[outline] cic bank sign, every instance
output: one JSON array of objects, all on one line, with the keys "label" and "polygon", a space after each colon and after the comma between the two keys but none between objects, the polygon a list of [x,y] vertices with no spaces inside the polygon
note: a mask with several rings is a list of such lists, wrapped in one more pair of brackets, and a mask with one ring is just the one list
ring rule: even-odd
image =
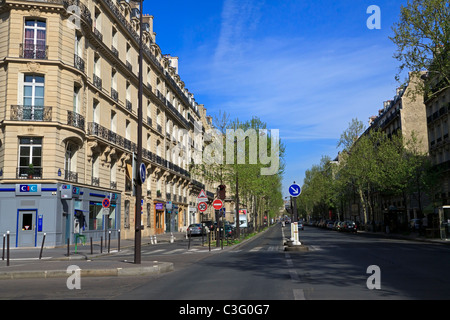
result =
[{"label": "cic bank sign", "polygon": [[17,195],[29,195],[27,196],[34,195],[41,195],[41,185],[39,184],[16,184],[15,189],[16,196]]}]

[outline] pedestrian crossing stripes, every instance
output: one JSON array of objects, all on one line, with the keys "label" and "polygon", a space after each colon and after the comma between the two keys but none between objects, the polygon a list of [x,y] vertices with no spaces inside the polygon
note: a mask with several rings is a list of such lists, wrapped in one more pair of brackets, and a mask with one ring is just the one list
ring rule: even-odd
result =
[{"label": "pedestrian crossing stripes", "polygon": [[[220,251],[224,251],[223,249],[215,247],[214,248],[200,247],[187,249],[189,248],[179,248],[175,249],[169,248],[164,248],[152,250],[143,250],[141,254],[142,256],[163,255],[189,254],[216,252]],[[233,253],[244,252],[250,252],[254,253],[259,252],[259,253],[270,252],[277,252],[284,251],[284,246],[260,246],[245,250],[239,249],[230,251]],[[122,253],[129,254],[133,253],[133,250],[124,250],[120,252]]]}]

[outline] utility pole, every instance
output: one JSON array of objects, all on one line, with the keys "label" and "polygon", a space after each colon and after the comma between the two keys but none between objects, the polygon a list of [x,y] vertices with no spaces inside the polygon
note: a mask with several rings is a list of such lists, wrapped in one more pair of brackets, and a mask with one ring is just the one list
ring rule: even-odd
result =
[{"label": "utility pole", "polygon": [[240,225],[239,208],[239,197],[238,178],[238,172],[236,167],[236,220],[236,234],[239,239],[240,237]]},{"label": "utility pole", "polygon": [[[142,161],[142,125],[143,118],[142,113],[143,91],[143,21],[143,0],[140,0],[140,30],[139,53],[139,78],[138,101],[138,120],[137,143],[137,165],[136,167],[140,169]],[[142,181],[140,175],[138,175],[136,181],[136,190],[135,217],[135,240],[134,263],[137,264],[141,264],[141,211],[142,189]]]}]

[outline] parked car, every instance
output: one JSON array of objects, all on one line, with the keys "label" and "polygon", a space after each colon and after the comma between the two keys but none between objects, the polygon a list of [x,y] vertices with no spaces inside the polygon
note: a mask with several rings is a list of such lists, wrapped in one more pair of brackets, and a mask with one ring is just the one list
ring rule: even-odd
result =
[{"label": "parked car", "polygon": [[411,219],[410,222],[410,227],[411,231],[418,231],[420,230],[421,220],[422,219]]},{"label": "parked car", "polygon": [[196,224],[191,224],[187,229],[188,234],[190,233],[192,235],[201,235],[203,231],[203,234],[207,233],[205,231],[205,230],[200,223]]},{"label": "parked car", "polygon": [[349,232],[353,232],[356,233],[357,231],[357,227],[354,221],[345,221],[343,225],[343,231]]},{"label": "parked car", "polygon": [[304,226],[303,222],[298,222],[298,230],[304,230]]},{"label": "parked car", "polygon": [[327,223],[326,227],[328,228],[326,229],[331,229],[329,230],[333,229],[334,225],[335,222],[333,220],[329,220]]},{"label": "parked car", "polygon": [[343,229],[344,223],[343,221],[339,221],[337,225],[336,226],[336,230],[339,231],[344,231]]},{"label": "parked car", "polygon": [[225,227],[225,237],[232,237],[234,229],[232,225],[228,224],[226,224]]},{"label": "parked car", "polygon": [[335,221],[333,225],[332,230],[338,230],[338,226],[340,222],[341,221]]},{"label": "parked car", "polygon": [[214,223],[211,221],[203,221],[204,226],[208,228],[211,231],[215,230],[214,229]]}]

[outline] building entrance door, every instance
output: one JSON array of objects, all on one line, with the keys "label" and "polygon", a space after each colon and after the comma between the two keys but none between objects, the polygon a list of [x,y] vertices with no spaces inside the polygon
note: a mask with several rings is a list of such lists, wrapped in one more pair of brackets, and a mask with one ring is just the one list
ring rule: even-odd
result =
[{"label": "building entrance door", "polygon": [[36,210],[19,210],[18,214],[17,239],[17,247],[36,247]]}]

